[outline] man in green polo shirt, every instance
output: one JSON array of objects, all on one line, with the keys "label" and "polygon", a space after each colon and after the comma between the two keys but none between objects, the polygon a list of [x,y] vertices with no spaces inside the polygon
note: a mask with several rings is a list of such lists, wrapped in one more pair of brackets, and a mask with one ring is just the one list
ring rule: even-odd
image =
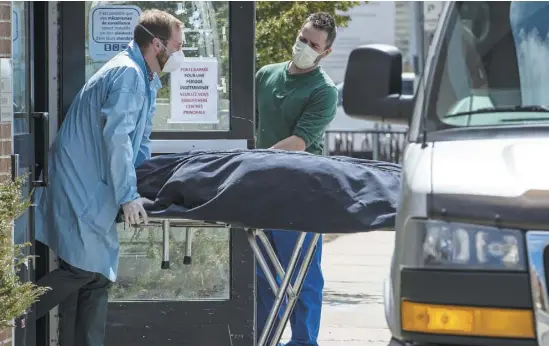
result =
[{"label": "man in green polo shirt", "polygon": [[[337,106],[338,92],[333,82],[319,65],[320,61],[331,53],[331,48],[336,36],[336,22],[328,13],[316,13],[309,16],[299,32],[293,49],[291,61],[268,65],[261,68],[256,75],[257,132],[256,147],[295,151],[304,151],[318,155],[322,155],[325,129],[334,118]],[[319,331],[324,283],[321,267],[322,239],[320,239],[313,260],[294,310],[291,316],[292,340],[285,346],[318,346],[317,340]],[[262,332],[268,313],[274,302],[274,296],[263,272],[258,265],[257,270],[257,323],[258,335]],[[271,230],[266,232],[282,266],[286,268],[298,236],[297,232]],[[309,246],[311,239],[308,235],[303,246]],[[303,262],[301,257],[298,263]]]}]

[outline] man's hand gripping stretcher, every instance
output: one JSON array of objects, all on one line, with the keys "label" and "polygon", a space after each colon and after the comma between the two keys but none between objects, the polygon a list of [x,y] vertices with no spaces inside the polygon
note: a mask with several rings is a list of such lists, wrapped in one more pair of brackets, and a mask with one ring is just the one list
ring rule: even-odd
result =
[{"label": "man's hand gripping stretcher", "polygon": [[140,224],[142,219],[145,225],[149,224],[148,223],[148,218],[146,210],[147,206],[153,205],[153,201],[145,198],[138,198],[124,204],[122,207],[124,222],[131,225],[135,225]]}]

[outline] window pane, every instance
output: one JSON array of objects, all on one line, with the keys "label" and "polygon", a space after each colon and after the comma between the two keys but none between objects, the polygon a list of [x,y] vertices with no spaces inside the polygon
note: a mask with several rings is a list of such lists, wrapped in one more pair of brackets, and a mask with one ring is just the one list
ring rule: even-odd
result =
[{"label": "window pane", "polygon": [[[441,52],[434,55],[435,73],[432,78],[430,99],[426,102],[433,106],[431,111],[427,112],[429,127],[432,131],[454,127],[532,125],[538,123],[549,124],[549,119],[544,112],[532,111],[527,107],[535,106],[546,107],[549,103],[549,68],[546,62],[549,55],[549,23],[546,19],[549,14],[549,7],[546,2],[513,1],[509,2],[475,1],[458,1],[450,10],[447,25],[441,37]],[[527,109],[520,109],[525,105]]]},{"label": "window pane", "polygon": [[[196,66],[192,63],[200,62],[200,58],[214,59],[217,63],[217,76],[211,76],[218,82],[210,89],[217,88],[206,93],[182,95],[181,105],[177,106],[178,114],[182,114],[187,107],[193,110],[204,109],[204,115],[196,117],[207,117],[217,119],[218,123],[182,123],[172,122],[170,86],[170,74],[161,73],[160,77],[163,87],[159,91],[157,99],[157,111],[153,121],[153,131],[229,131],[230,127],[229,116],[229,61],[228,36],[229,32],[228,1],[187,1],[183,2],[167,1],[111,1],[107,2],[99,1],[97,2],[86,2],[86,80],[102,67],[106,60],[94,58],[95,54],[90,54],[90,11],[93,17],[93,10],[104,6],[125,5],[137,6],[141,11],[154,8],[166,11],[172,14],[182,21],[184,25],[184,37],[185,41],[184,52],[187,63],[182,66]],[[213,110],[217,115],[212,115],[205,103],[205,98],[218,104]],[[114,55],[113,48],[119,50],[121,45],[107,45],[110,52]],[[187,119],[195,115],[187,115]]]},{"label": "window pane", "polygon": [[[30,89],[27,84],[28,72],[29,70],[26,63],[27,55],[27,33],[25,19],[25,2],[13,2],[12,13],[12,48],[13,86],[13,103],[14,119],[13,130],[15,135],[29,133],[28,112],[29,93]],[[1,106],[10,106],[8,104]]]},{"label": "window pane", "polygon": [[170,269],[164,270],[160,268],[162,260],[162,231],[161,227],[133,229],[119,224],[119,234],[121,246],[118,278],[111,290],[110,301],[139,300],[188,300],[229,299],[230,286],[229,255],[229,229],[218,228],[189,229],[192,235],[191,248],[192,264],[184,264],[186,229],[172,227],[170,231]]},{"label": "window pane", "polygon": [[404,79],[402,81],[402,95],[408,95],[413,96],[414,94],[414,80],[410,80]]},{"label": "window pane", "polygon": [[[160,228],[155,228],[135,230],[119,225],[120,248],[119,278],[112,290],[111,300],[177,300],[200,299],[229,299],[229,231],[224,229],[195,229],[193,233],[193,262],[189,265],[183,265],[185,245],[184,229],[172,228],[171,233],[175,239],[171,241],[171,249],[170,253],[172,266],[169,270],[160,270],[162,247],[162,232]],[[217,78],[218,112],[219,124],[178,124],[170,123],[170,74],[160,74],[163,87],[159,92],[157,100],[157,112],[153,119],[153,131],[180,131],[229,130],[228,59],[228,2],[164,2],[160,1],[144,2],[111,1],[109,2],[86,2],[86,38],[85,42],[86,60],[86,79],[90,78],[113,56],[123,49],[123,45],[129,43],[109,41],[108,35],[97,35],[97,27],[105,21],[106,27],[101,29],[133,36],[133,25],[125,25],[117,30],[116,25],[109,27],[108,11],[114,12],[120,11],[110,18],[116,22],[120,16],[129,23],[137,17],[140,11],[155,8],[169,12],[181,20],[185,25],[184,32],[185,44],[184,51],[187,61],[198,58],[217,59],[218,74]],[[90,43],[90,30],[93,30],[94,41]],[[101,12],[100,9],[110,6],[109,10]],[[111,9],[118,6],[121,10]]]}]

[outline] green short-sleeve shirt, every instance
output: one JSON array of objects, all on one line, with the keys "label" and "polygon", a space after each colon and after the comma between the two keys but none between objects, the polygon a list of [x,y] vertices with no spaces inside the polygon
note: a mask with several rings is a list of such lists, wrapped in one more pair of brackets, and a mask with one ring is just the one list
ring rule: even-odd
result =
[{"label": "green short-sleeve shirt", "polygon": [[323,153],[324,139],[325,130],[335,116],[337,105],[338,95],[336,87],[328,75],[319,67],[308,73],[296,75],[291,75],[288,70],[289,62],[273,64],[262,67],[256,74],[256,128],[257,132],[256,141],[256,148],[269,148],[280,141],[293,135],[300,137],[304,140],[307,152],[319,155]]}]

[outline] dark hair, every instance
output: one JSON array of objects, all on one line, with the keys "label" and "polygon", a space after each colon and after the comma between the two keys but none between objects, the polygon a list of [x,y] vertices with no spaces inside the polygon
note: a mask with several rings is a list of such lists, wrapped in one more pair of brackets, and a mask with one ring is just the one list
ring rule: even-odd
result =
[{"label": "dark hair", "polygon": [[[151,10],[147,10],[142,13],[134,30],[134,41],[142,48],[146,48],[152,41],[155,37],[165,42],[171,38],[172,30],[175,28],[182,28],[182,22],[172,15],[166,12],[155,9]],[[146,31],[143,26],[147,29]],[[154,35],[154,37],[150,35]]]},{"label": "dark hair", "polygon": [[326,48],[330,48],[334,42],[336,37],[336,24],[335,20],[329,13],[323,12],[320,12],[309,15],[305,23],[311,22],[314,28],[327,32]]}]

